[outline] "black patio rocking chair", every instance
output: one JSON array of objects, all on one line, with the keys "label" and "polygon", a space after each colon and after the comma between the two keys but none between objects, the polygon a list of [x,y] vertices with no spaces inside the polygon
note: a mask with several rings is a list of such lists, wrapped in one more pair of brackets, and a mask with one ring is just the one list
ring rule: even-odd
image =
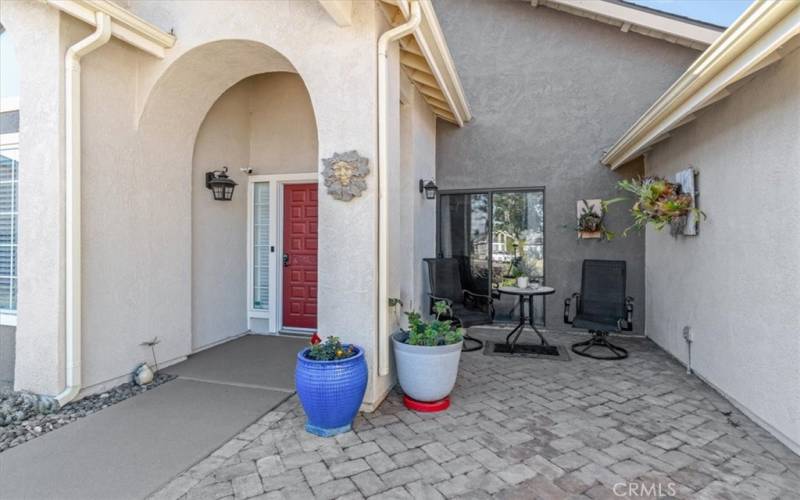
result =
[{"label": "black patio rocking chair", "polygon": [[[573,294],[570,298],[565,299],[564,322],[578,328],[587,330],[593,335],[590,340],[573,344],[571,348],[573,352],[579,355],[601,360],[618,360],[628,357],[627,350],[608,341],[609,332],[632,331],[633,298],[626,296],[626,261],[584,260],[582,266],[582,275],[581,292]],[[576,312],[574,318],[570,318],[571,305],[574,299]],[[608,349],[609,354],[598,354],[596,349],[590,352],[594,348]]]},{"label": "black patio rocking chair", "polygon": [[[465,329],[474,326],[489,324],[493,322],[495,313],[493,302],[493,298],[489,295],[478,294],[465,289],[462,285],[460,264],[457,258],[425,258],[424,260],[428,267],[430,290],[430,309],[432,313],[434,302],[445,301],[452,311],[446,319],[450,319]],[[470,336],[465,333],[463,351],[468,352],[480,350],[483,346],[483,342]],[[468,347],[469,343],[474,344]]]}]

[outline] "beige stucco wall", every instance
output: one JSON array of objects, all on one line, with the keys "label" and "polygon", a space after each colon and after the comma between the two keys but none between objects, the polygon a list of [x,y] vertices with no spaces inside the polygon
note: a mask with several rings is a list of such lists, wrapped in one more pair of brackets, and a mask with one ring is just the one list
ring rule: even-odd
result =
[{"label": "beige stucco wall", "polygon": [[[114,40],[83,59],[83,175],[84,382],[87,388],[117,381],[150,355],[138,343],[158,335],[160,361],[177,360],[191,351],[192,271],[192,160],[196,136],[210,107],[227,89],[247,76],[273,71],[296,71],[303,80],[313,105],[318,135],[318,151],[313,165],[333,153],[355,149],[374,163],[376,142],[376,47],[379,15],[373,2],[356,2],[352,27],[339,28],[316,2],[231,2],[130,1],[132,11],[168,31],[173,28],[179,40],[162,61]],[[16,387],[52,394],[63,389],[63,181],[61,175],[62,122],[61,67],[65,47],[91,31],[88,27],[34,0],[4,4],[2,21],[19,45],[30,47],[18,55],[23,64],[21,105],[37,105],[37,112],[24,114],[47,118],[23,122],[21,160],[31,167],[22,174],[21,198],[39,201],[23,205],[21,214],[20,309],[17,337]],[[369,364],[375,363],[375,175],[369,175],[365,195],[347,203],[320,196],[319,247],[319,330],[324,334],[338,334],[367,347]]]},{"label": "beige stucco wall", "polygon": [[250,94],[250,131],[249,160],[255,174],[300,173],[317,171],[318,140],[314,110],[303,82],[296,74],[282,73],[272,73],[251,78],[253,88]]},{"label": "beige stucco wall", "polygon": [[796,50],[777,63],[756,74],[752,81],[703,113],[695,121],[675,131],[669,140],[656,146],[646,159],[647,174],[666,176],[691,165],[698,170],[699,205],[709,218],[701,223],[698,236],[673,238],[665,231],[646,230],[647,335],[682,361],[687,362],[687,347],[682,336],[683,327],[689,325],[694,338],[691,351],[692,368],[792,448],[800,453],[800,321],[794,311],[800,303],[800,220],[796,216],[797,195],[800,186],[800,50]]},{"label": "beige stucco wall", "polygon": [[[392,245],[390,249],[390,279],[395,285],[395,295],[403,300],[405,311],[416,310],[428,313],[428,295],[427,271],[421,259],[435,256],[436,200],[428,200],[419,191],[419,179],[434,180],[436,173],[435,156],[436,120],[424,99],[403,74],[400,79],[401,87],[400,102],[399,141],[400,147],[398,168],[392,172],[393,189],[389,195],[393,206],[401,209],[392,211],[390,221]],[[400,320],[399,325],[405,326],[405,322]]]},{"label": "beige stucco wall", "polygon": [[[427,200],[418,191],[418,180],[435,178],[435,157],[436,119],[422,97],[403,73],[398,73],[397,85],[391,85],[392,113],[397,113],[398,119],[390,129],[390,168],[388,173],[390,210],[389,215],[388,282],[388,297],[400,298],[404,305],[390,310],[390,332],[406,326],[405,311],[418,310],[427,315],[427,283],[422,258],[435,256],[435,201]],[[380,377],[375,384],[376,399],[383,397],[394,382],[394,372],[390,376]],[[399,67],[392,67],[393,72],[399,71]],[[391,54],[393,62],[396,55],[396,51]]]},{"label": "beige stucco wall", "polygon": [[4,2],[0,11],[0,20],[15,45],[20,75],[20,163],[27,166],[20,170],[19,198],[23,205],[19,214],[20,233],[18,251],[26,257],[18,259],[18,273],[20,277],[18,322],[17,333],[15,378],[31,390],[46,392],[59,388],[64,379],[63,348],[64,297],[62,279],[64,268],[63,223],[64,214],[63,195],[63,155],[61,114],[63,107],[60,97],[62,92],[63,46],[60,36],[60,14],[40,2]]},{"label": "beige stucco wall", "polygon": [[[247,175],[240,171],[240,167],[252,167],[254,175],[315,172],[318,147],[313,108],[302,80],[297,74],[278,72],[252,76],[234,85],[216,101],[205,118],[198,134],[194,149],[192,184],[192,345],[194,350],[208,346],[247,330],[246,304],[247,262]],[[214,201],[205,185],[204,172],[220,169],[224,165],[229,166],[229,174],[238,184],[231,202]]]},{"label": "beige stucco wall", "polygon": [[[216,102],[209,111],[198,133],[194,150],[192,180],[192,346],[193,350],[213,344],[225,338],[242,333],[247,329],[245,310],[246,304],[246,254],[247,176],[238,169],[249,164],[250,136],[250,87],[248,79],[230,88]],[[221,169],[224,165],[229,167],[229,176],[239,184],[235,190],[233,199],[228,202],[215,201],[205,185],[205,172]]]}]

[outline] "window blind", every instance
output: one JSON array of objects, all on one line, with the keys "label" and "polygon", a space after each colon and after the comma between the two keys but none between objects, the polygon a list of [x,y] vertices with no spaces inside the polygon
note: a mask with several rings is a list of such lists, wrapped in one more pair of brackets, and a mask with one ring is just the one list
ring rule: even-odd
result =
[{"label": "window blind", "polygon": [[253,230],[253,309],[267,311],[269,310],[269,268],[270,246],[269,232],[270,228],[270,190],[269,183],[259,182],[254,185]]},{"label": "window blind", "polygon": [[16,159],[18,156],[17,147],[0,149],[0,311],[16,311],[17,279],[17,244],[18,204],[18,171],[19,165]]}]

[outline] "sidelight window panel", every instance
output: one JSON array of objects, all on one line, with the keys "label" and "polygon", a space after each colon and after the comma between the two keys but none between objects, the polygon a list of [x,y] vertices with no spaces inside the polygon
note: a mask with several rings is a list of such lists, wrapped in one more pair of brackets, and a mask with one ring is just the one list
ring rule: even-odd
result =
[{"label": "sidelight window panel", "polygon": [[268,182],[254,183],[253,230],[253,299],[252,310],[269,311],[269,279],[270,239],[269,235],[270,229],[270,187]]}]

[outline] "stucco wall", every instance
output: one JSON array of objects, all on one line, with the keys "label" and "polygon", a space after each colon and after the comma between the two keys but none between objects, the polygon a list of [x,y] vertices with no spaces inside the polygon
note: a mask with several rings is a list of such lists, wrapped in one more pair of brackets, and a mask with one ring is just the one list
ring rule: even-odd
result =
[{"label": "stucco wall", "polygon": [[252,77],[250,133],[250,165],[255,169],[254,174],[291,173],[315,172],[317,168],[318,141],[314,110],[303,82],[296,74],[284,73],[275,73]]},{"label": "stucco wall", "polygon": [[[194,149],[192,181],[192,349],[198,349],[217,342],[225,338],[246,331],[246,278],[247,266],[246,255],[247,177],[238,168],[249,165],[250,137],[250,83],[248,79],[232,87],[219,98],[209,111],[198,133]],[[219,169],[228,165],[229,176],[240,185],[235,189],[233,199],[228,202],[215,201],[205,185],[205,172]]]},{"label": "stucco wall", "polygon": [[[438,0],[435,5],[475,118],[462,130],[439,120],[437,143],[437,179],[440,189],[545,187],[545,270],[547,284],[556,288],[557,293],[546,301],[547,327],[562,327],[562,299],[580,288],[580,268],[583,258],[626,259],[628,267],[628,294],[636,298],[635,331],[641,333],[644,325],[644,236],[636,235],[612,241],[577,240],[574,230],[577,201],[587,198],[610,198],[619,195],[614,184],[624,176],[636,175],[637,171],[612,172],[599,163],[602,153],[681,73],[699,53],[690,49],[632,33],[623,33],[617,28],[547,8],[532,8],[529,2],[482,0],[464,2],[457,0]],[[630,223],[620,203],[611,208],[607,221],[611,229],[620,231]]]},{"label": "stucco wall", "polygon": [[[83,67],[84,338],[83,375],[86,388],[117,381],[150,355],[138,343],[158,335],[160,361],[175,360],[191,352],[192,228],[192,161],[195,140],[204,117],[220,95],[243,78],[270,71],[296,71],[304,81],[314,109],[319,141],[314,166],[333,153],[355,149],[374,162],[375,156],[375,45],[377,37],[376,6],[370,2],[355,3],[352,26],[340,29],[316,2],[230,2],[130,1],[130,8],[138,15],[177,35],[178,41],[162,61],[115,40],[84,58]],[[63,180],[61,176],[63,97],[59,84],[64,50],[91,29],[39,2],[23,1],[4,5],[2,21],[18,44],[27,44],[29,51],[16,54],[22,63],[22,163],[33,166],[23,171],[19,195],[38,202],[22,206],[20,253],[20,309],[17,340],[16,387],[52,394],[63,389]],[[347,203],[320,196],[319,325],[322,334],[339,334],[367,347],[369,363],[374,366],[375,176],[370,175],[366,195]],[[26,104],[37,108],[28,115],[47,118],[25,122]]]},{"label": "stucco wall", "polygon": [[[393,88],[397,106],[392,108],[399,118],[389,140],[396,145],[391,149],[395,155],[388,171],[390,214],[389,219],[388,278],[388,297],[402,300],[403,306],[390,309],[390,333],[406,325],[405,312],[415,310],[426,312],[427,278],[422,265],[422,258],[433,256],[435,251],[435,201],[425,200],[418,190],[419,178],[429,179],[435,177],[435,144],[436,130],[435,117],[422,97],[404,74],[399,72],[399,65],[392,68],[399,85]],[[394,373],[376,380],[376,398],[383,397],[394,382]],[[392,52],[392,61],[396,63],[397,50]]]},{"label": "stucco wall", "polygon": [[[241,167],[252,166],[254,175],[285,173],[316,172],[317,149],[316,125],[310,99],[301,78],[293,73],[277,72],[249,77],[230,88],[213,105],[200,128],[194,150],[192,184],[192,349],[202,348],[247,330],[246,304],[247,296],[247,174],[240,172]],[[231,202],[214,201],[210,191],[205,186],[205,172],[219,169],[224,165],[229,166],[229,174],[238,184]]]},{"label": "stucco wall", "polygon": [[17,384],[36,392],[48,392],[60,389],[64,379],[63,346],[64,297],[63,292],[64,253],[63,238],[64,201],[63,194],[63,144],[62,100],[63,47],[60,35],[60,14],[40,2],[4,2],[0,11],[0,20],[15,46],[20,78],[20,163],[26,167],[20,169],[19,194],[21,205],[19,214],[18,267],[19,280],[15,379]]},{"label": "stucco wall", "polygon": [[406,261],[410,267],[409,276],[413,276],[413,283],[408,292],[411,300],[408,308],[427,312],[429,291],[427,269],[421,259],[435,256],[436,201],[425,199],[423,194],[419,194],[418,183],[420,179],[432,179],[436,177],[436,119],[422,97],[415,91],[413,99],[408,105],[411,109],[412,125],[410,132],[410,140],[413,150],[413,171],[405,175],[404,186],[411,205],[410,217],[413,225],[413,236],[414,240],[413,257],[410,262]]},{"label": "stucco wall", "polygon": [[647,231],[647,335],[685,363],[688,349],[682,337],[683,326],[690,326],[693,337],[691,360],[694,371],[728,396],[800,453],[800,320],[795,312],[800,301],[800,220],[795,215],[800,182],[800,52],[796,50],[781,61],[756,74],[755,78],[728,98],[712,106],[691,123],[673,132],[672,138],[656,146],[647,159],[647,174],[669,176],[691,165],[698,170],[699,205],[709,218],[701,223],[698,236],[673,238],[666,232]]}]

